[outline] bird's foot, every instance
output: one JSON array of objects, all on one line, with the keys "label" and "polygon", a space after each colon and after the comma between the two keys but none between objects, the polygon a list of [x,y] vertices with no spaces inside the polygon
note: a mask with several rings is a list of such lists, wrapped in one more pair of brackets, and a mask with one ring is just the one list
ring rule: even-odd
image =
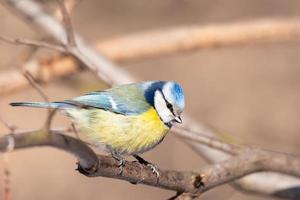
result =
[{"label": "bird's foot", "polygon": [[118,164],[119,170],[119,174],[120,176],[123,172],[123,167],[125,166],[126,162],[127,161],[123,158],[121,160],[120,159]]},{"label": "bird's foot", "polygon": [[157,181],[158,181],[160,174],[158,169],[157,166],[147,161],[141,157],[137,155],[133,155],[137,160],[139,163],[147,166],[151,169],[152,173],[156,175],[157,179]]},{"label": "bird's foot", "polygon": [[118,154],[114,152],[112,152],[112,157],[118,161],[119,162],[118,165],[119,169],[119,173],[117,174],[121,175],[123,172],[123,167],[125,166],[126,162],[126,161],[123,157]]}]

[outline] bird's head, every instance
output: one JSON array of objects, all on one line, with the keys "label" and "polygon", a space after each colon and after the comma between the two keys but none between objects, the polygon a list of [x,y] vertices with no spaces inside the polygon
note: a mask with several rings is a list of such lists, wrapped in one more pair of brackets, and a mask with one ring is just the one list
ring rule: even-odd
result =
[{"label": "bird's head", "polygon": [[154,106],[156,110],[162,121],[166,124],[171,125],[175,122],[179,123],[183,123],[180,116],[184,109],[185,105],[185,100],[184,93],[182,88],[178,83],[171,81],[155,81],[147,84],[147,88],[145,92],[146,99]]}]

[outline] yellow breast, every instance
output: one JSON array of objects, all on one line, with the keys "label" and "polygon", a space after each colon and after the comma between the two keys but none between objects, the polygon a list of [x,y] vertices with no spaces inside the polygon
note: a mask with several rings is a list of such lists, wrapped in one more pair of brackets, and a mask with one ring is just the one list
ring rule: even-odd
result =
[{"label": "yellow breast", "polygon": [[148,111],[140,115],[134,116],[126,116],[99,109],[81,110],[75,110],[69,113],[82,130],[84,132],[88,135],[92,141],[103,146],[107,149],[116,151],[121,154],[135,154],[142,153],[156,146],[164,137],[167,133],[169,129],[160,119],[155,109],[151,107]]}]

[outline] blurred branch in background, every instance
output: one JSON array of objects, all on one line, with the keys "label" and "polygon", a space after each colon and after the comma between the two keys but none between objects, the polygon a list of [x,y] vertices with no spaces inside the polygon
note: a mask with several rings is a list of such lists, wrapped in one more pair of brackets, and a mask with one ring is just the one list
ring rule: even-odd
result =
[{"label": "blurred branch in background", "polygon": [[[106,59],[98,53],[81,39],[78,35],[74,34],[77,42],[77,47],[75,48],[68,49],[68,52],[82,62],[86,67],[95,72],[98,76],[109,84],[121,84],[134,81],[134,78],[128,73]],[[241,180],[248,183],[246,184],[238,184],[243,190],[292,199],[299,199],[300,179],[294,177],[282,175],[275,173],[269,173],[267,179],[265,174],[256,174],[247,176]],[[14,10],[26,20],[44,30],[58,40],[60,43],[67,44],[67,33],[61,23],[41,9],[40,6],[33,1],[29,0],[6,0],[6,5]],[[217,163],[230,157],[228,154],[208,148],[195,141],[186,141],[196,152],[203,156],[212,163]],[[279,38],[285,38],[286,41],[290,36],[298,38],[293,34],[299,34],[299,23],[286,26],[290,28],[294,27],[292,35],[289,31],[279,31],[280,29],[266,33],[269,32],[265,30],[261,33],[265,33],[267,38],[277,38],[273,35],[280,32],[282,34]],[[202,133],[211,137],[215,137],[217,133],[215,133],[199,123],[196,123],[189,119],[184,125],[187,129]],[[246,44],[247,42],[252,43],[254,41],[262,41],[264,37],[260,38],[258,35],[251,37],[246,37],[243,34],[240,40],[231,40],[231,42],[236,41],[235,44]],[[183,45],[185,51],[195,49],[196,47],[192,45],[188,48]],[[207,47],[213,47],[218,46],[216,42],[214,45],[207,45]],[[165,52],[179,52],[178,48],[173,51],[162,51]],[[226,40],[218,44],[228,45],[227,44]],[[277,168],[270,171],[282,172]],[[291,173],[295,176],[299,177],[298,173]],[[263,22],[260,26],[267,26]],[[299,163],[295,163],[296,167],[299,167]],[[244,38],[251,38],[251,41],[246,39]],[[223,37],[222,33],[217,34]],[[262,187],[257,187],[258,185],[262,185]],[[235,28],[230,31],[234,32]],[[259,166],[263,167],[260,162]],[[150,57],[153,55],[148,53]],[[233,157],[232,160],[238,157]],[[259,168],[262,170],[265,168]],[[277,164],[281,162],[276,162]]]},{"label": "blurred branch in background", "polygon": [[0,40],[13,44],[24,45],[36,47],[47,48],[47,49],[51,49],[62,52],[65,52],[64,48],[61,47],[61,46],[48,43],[44,42],[45,41],[40,41],[25,39],[12,39],[7,37],[1,36],[0,35]]},{"label": "blurred branch in background", "polygon": [[57,0],[58,6],[59,4],[59,9],[62,16],[62,20],[64,24],[65,29],[67,33],[67,46],[74,47],[76,46],[75,36],[74,34],[72,25],[70,17],[68,12],[69,12],[64,2],[64,0]]},{"label": "blurred branch in background", "polygon": [[[275,42],[300,41],[300,19],[266,19],[264,20],[258,20],[250,22],[241,22],[230,24],[224,24],[204,26],[198,26],[180,27],[169,29],[134,34],[127,36],[120,36],[119,38],[109,39],[102,42],[96,42],[96,47],[104,56],[117,62],[125,62],[186,52],[204,49],[228,47],[242,45],[256,44],[270,42]],[[80,64],[70,56],[66,55],[60,56],[49,56],[47,59],[47,64],[45,64],[44,58],[32,61],[23,65],[23,68],[28,70],[34,75],[38,74],[37,71],[45,71],[48,80],[71,74],[78,70]],[[0,74],[0,89],[0,95],[26,86],[27,83],[18,78],[12,79],[6,79],[7,75],[15,77],[18,72],[13,70],[9,70]],[[24,44],[35,45],[41,47],[51,47],[59,51],[66,52],[62,47],[39,41],[13,39],[1,37],[0,39],[15,44]],[[47,80],[43,80],[39,77],[34,77],[43,82],[47,82]],[[67,62],[67,67],[61,67],[66,65]]]},{"label": "blurred branch in background", "polygon": [[[23,64],[22,69],[23,69],[31,73],[36,80],[41,83],[46,83],[56,78],[61,77],[72,74],[78,71],[79,65],[73,57],[61,55],[62,56],[52,56],[50,59],[46,58],[42,58],[38,60],[30,60]],[[12,68],[8,70],[1,72],[0,77],[0,95],[26,87],[30,85],[23,75],[21,74],[19,69]]]},{"label": "blurred branch in background", "polygon": [[136,60],[155,57],[204,49],[230,47],[239,45],[260,44],[258,43],[296,41],[300,42],[300,19],[263,19],[265,20],[245,21],[234,23],[227,23],[212,25],[177,27],[167,29],[134,34],[96,43],[97,49],[110,59],[120,62]]}]

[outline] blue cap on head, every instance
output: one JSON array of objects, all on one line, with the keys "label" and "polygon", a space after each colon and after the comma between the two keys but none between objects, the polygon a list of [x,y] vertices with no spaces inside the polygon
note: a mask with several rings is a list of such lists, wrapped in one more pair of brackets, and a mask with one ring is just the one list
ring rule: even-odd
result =
[{"label": "blue cap on head", "polygon": [[172,83],[174,83],[171,89],[173,97],[174,97],[174,102],[176,105],[182,109],[183,109],[185,105],[185,101],[183,89],[182,88],[178,83],[174,82]]},{"label": "blue cap on head", "polygon": [[145,82],[144,81],[143,86],[145,90],[145,97],[148,103],[154,106],[154,99],[155,91],[160,90],[163,94],[164,98],[170,103],[171,103],[176,106],[181,110],[183,110],[185,106],[185,100],[184,93],[183,89],[179,83],[172,81],[153,81],[151,82]]}]

